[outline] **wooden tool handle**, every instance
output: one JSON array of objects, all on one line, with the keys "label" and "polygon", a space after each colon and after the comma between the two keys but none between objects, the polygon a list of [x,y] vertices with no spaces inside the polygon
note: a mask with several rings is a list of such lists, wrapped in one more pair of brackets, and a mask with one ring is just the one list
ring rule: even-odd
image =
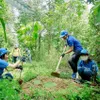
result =
[{"label": "wooden tool handle", "polygon": [[[62,59],[62,56],[60,56],[60,58],[56,68],[56,72],[58,72],[59,66]],[[63,54],[65,52],[66,46],[65,46],[63,50]]]},{"label": "wooden tool handle", "polygon": [[56,69],[56,73],[58,71],[61,60],[62,60],[62,56],[61,56],[58,63]]}]

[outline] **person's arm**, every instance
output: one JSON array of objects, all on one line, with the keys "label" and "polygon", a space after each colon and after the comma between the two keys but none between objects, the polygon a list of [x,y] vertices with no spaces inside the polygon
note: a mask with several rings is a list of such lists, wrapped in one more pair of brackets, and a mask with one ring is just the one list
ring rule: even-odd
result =
[{"label": "person's arm", "polygon": [[67,54],[73,51],[74,47],[74,43],[73,39],[70,39],[68,42],[69,48],[70,49],[66,51],[65,54]]},{"label": "person's arm", "polygon": [[64,53],[67,54],[73,51],[73,47],[72,45],[69,49],[70,50],[68,50]]},{"label": "person's arm", "polygon": [[96,62],[94,61],[92,61],[92,71],[95,71],[97,74],[98,71],[98,67]]},{"label": "person's arm", "polygon": [[[64,53],[60,56],[64,57],[65,55],[66,54],[67,54],[73,51],[73,46],[72,46],[69,48],[70,49],[65,52],[62,52]],[[65,45],[64,50],[66,47]]]},{"label": "person's arm", "polygon": [[22,61],[17,61],[17,62],[13,64],[9,63],[8,66],[14,68],[16,68],[21,62]]}]

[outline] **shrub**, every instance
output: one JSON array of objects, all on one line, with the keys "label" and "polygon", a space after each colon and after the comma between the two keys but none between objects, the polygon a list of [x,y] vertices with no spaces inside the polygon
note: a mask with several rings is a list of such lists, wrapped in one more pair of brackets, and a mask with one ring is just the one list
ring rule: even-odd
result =
[{"label": "shrub", "polygon": [[5,79],[1,80],[0,81],[0,100],[20,100],[19,93],[19,87],[18,83],[14,81],[10,81]]}]

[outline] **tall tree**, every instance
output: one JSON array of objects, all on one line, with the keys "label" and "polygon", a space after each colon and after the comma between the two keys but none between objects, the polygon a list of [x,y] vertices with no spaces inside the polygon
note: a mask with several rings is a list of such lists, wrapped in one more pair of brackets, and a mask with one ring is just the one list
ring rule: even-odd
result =
[{"label": "tall tree", "polygon": [[5,42],[7,42],[6,31],[5,25],[6,15],[7,12],[5,11],[7,11],[6,4],[4,0],[0,0],[0,21],[3,28],[4,34]]}]

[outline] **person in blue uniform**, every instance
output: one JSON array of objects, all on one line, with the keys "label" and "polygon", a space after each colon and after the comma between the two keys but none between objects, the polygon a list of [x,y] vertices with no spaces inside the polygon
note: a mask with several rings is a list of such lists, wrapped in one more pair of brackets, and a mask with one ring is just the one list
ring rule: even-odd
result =
[{"label": "person in blue uniform", "polygon": [[81,52],[80,61],[79,59],[78,66],[78,72],[79,74],[83,80],[87,80],[90,81],[94,75],[97,75],[98,69],[98,68],[97,64],[94,60],[90,59],[88,51],[85,49],[84,48]]},{"label": "person in blue uniform", "polygon": [[8,58],[8,50],[4,48],[0,48],[0,79],[4,79],[5,78],[10,80],[14,79],[13,78],[12,74],[8,72],[9,73],[4,74],[4,70],[8,70],[7,71],[9,70],[6,68],[11,67],[14,69],[16,68],[20,69],[20,67],[17,67],[21,64],[19,63],[23,60],[20,61],[20,60],[13,64],[7,62]]},{"label": "person in blue uniform", "polygon": [[71,67],[73,72],[72,77],[74,79],[75,79],[77,74],[76,75],[77,71],[77,63],[79,59],[80,55],[80,53],[83,48],[80,42],[73,36],[69,35],[67,31],[66,30],[62,30],[64,31],[61,31],[60,36],[60,38],[63,38],[68,46],[69,46],[69,50],[68,50],[61,55],[63,58],[65,55],[66,54],[70,54],[68,53],[74,52],[74,53],[71,57],[68,62]]}]

